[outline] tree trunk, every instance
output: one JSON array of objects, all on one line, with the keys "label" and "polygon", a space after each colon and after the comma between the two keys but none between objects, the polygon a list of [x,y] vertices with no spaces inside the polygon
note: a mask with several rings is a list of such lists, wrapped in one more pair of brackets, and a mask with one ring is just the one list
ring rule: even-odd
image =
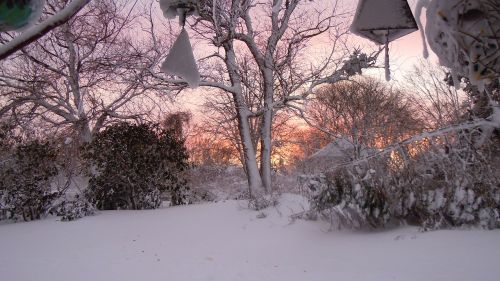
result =
[{"label": "tree trunk", "polygon": [[273,74],[271,69],[266,68],[262,72],[264,80],[264,110],[262,118],[261,135],[261,152],[260,157],[261,163],[260,170],[264,187],[266,192],[272,192],[271,164],[272,142],[272,127],[274,114],[273,111],[273,90]]},{"label": "tree trunk", "polygon": [[92,140],[92,130],[91,130],[89,125],[86,121],[84,125],[83,123],[82,126],[80,133],[80,141],[83,143],[90,143]]},{"label": "tree trunk", "polygon": [[257,161],[255,149],[252,143],[250,128],[247,116],[238,109],[238,125],[239,129],[240,137],[242,141],[244,161],[244,169],[246,170],[248,183],[251,197],[256,198],[262,196],[263,190],[263,184],[259,170],[257,165]]},{"label": "tree trunk", "polygon": [[260,198],[264,192],[262,181],[257,164],[256,151],[252,141],[251,129],[249,121],[249,109],[243,97],[242,92],[241,78],[238,73],[235,53],[233,44],[229,42],[223,45],[226,52],[226,65],[228,69],[228,73],[232,84],[235,89],[232,93],[234,104],[236,108],[237,114],[239,134],[241,139],[244,157],[244,164],[247,175],[248,184],[251,198],[256,199]]}]

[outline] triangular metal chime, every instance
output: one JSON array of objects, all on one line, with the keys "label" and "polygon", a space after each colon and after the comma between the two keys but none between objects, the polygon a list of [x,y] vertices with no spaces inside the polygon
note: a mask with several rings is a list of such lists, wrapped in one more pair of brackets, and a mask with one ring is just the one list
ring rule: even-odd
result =
[{"label": "triangular metal chime", "polygon": [[360,0],[351,28],[351,32],[380,44],[385,44],[417,30],[418,30],[417,24],[413,16],[409,6],[406,0]]},{"label": "triangular metal chime", "polygon": [[389,42],[390,42],[417,30],[418,26],[406,0],[360,0],[351,28],[352,32],[360,36],[379,44],[385,44],[385,72],[386,80],[390,81],[389,54]]},{"label": "triangular metal chime", "polygon": [[174,43],[170,51],[161,67],[162,71],[168,74],[178,76],[182,78],[188,83],[190,87],[194,88],[198,87],[200,80],[200,76],[187,31],[183,27],[180,34]]},{"label": "triangular metal chime", "polygon": [[186,17],[197,13],[197,0],[160,0],[160,6],[166,18],[171,19],[179,15],[179,23],[182,29],[178,37],[174,43],[166,59],[161,67],[162,71],[168,74],[178,76],[184,79],[188,83],[191,88],[195,88],[199,86],[200,80],[200,76],[187,31],[184,28],[186,21]]}]

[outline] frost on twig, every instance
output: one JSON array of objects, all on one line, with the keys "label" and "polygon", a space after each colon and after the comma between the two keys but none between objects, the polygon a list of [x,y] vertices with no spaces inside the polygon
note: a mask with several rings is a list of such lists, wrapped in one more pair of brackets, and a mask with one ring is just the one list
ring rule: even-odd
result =
[{"label": "frost on twig", "polygon": [[382,49],[370,55],[363,53],[359,50],[355,50],[350,56],[349,59],[345,60],[341,68],[330,75],[321,79],[318,79],[312,83],[310,89],[309,93],[317,86],[324,84],[333,84],[343,80],[345,80],[354,75],[362,74],[362,70],[367,68],[374,67],[378,56]]}]

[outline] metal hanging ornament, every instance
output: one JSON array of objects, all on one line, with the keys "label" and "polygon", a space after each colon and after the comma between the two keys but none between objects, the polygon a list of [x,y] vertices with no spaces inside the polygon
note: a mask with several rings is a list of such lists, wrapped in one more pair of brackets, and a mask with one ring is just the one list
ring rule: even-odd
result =
[{"label": "metal hanging ornament", "polygon": [[185,80],[192,89],[198,87],[200,80],[200,76],[188,34],[184,27],[188,16],[193,15],[197,13],[197,4],[195,0],[160,0],[160,6],[166,19],[173,19],[178,16],[179,18],[179,23],[182,29],[179,35],[170,50],[170,51],[160,69],[166,74],[178,76]]},{"label": "metal hanging ornament", "polygon": [[37,22],[40,17],[42,13],[45,2],[45,0],[0,0],[0,32],[11,31],[21,31],[29,27]]},{"label": "metal hanging ornament", "polygon": [[351,28],[353,33],[370,40],[376,43],[385,45],[385,58],[386,80],[390,80],[389,57],[389,43],[408,34],[418,30],[417,24],[409,6],[406,0],[360,0]]}]

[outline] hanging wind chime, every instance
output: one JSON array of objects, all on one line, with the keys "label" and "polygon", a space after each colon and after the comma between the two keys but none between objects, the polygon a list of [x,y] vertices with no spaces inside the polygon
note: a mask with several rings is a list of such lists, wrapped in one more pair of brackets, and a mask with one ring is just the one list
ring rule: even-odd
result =
[{"label": "hanging wind chime", "polygon": [[21,31],[29,27],[37,22],[40,17],[42,13],[45,2],[45,0],[0,0],[0,32],[13,31]]},{"label": "hanging wind chime", "polygon": [[389,43],[414,31],[418,30],[417,24],[408,4],[406,0],[360,0],[351,28],[352,32],[360,36],[370,40],[378,44],[385,45],[385,72],[386,80],[390,81],[389,54]]},{"label": "hanging wind chime", "polygon": [[161,70],[166,74],[178,76],[185,80],[191,88],[196,88],[199,84],[200,80],[200,76],[187,31],[185,29],[186,17],[197,13],[197,5],[196,0],[160,0],[160,6],[166,19],[173,19],[179,16],[179,23],[181,27],[181,32],[172,46],[169,53],[166,58],[161,67]]}]

